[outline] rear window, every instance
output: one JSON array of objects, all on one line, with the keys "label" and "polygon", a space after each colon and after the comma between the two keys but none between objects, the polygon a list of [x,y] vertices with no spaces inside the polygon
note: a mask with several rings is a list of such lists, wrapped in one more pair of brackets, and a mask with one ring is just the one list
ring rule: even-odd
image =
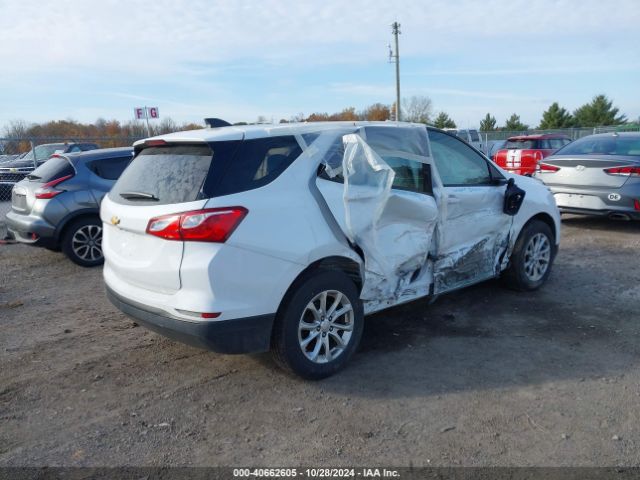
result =
[{"label": "rear window", "polygon": [[157,205],[181,203],[237,193],[257,188],[268,184],[280,175],[302,152],[294,136],[282,136],[240,141],[225,141],[194,145],[171,145],[146,148],[137,155],[116,183],[110,193],[110,198],[117,203],[134,204],[152,204]]},{"label": "rear window", "polygon": [[470,130],[469,133],[470,133],[471,141],[474,142],[479,142],[480,140],[478,132],[475,130]]},{"label": "rear window", "polygon": [[537,140],[508,140],[503,148],[506,149],[535,149],[539,148]]},{"label": "rear window", "polygon": [[75,170],[67,158],[63,157],[53,157],[42,164],[27,176],[30,180],[47,183],[66,176],[75,174]]},{"label": "rear window", "polygon": [[577,140],[567,145],[556,152],[555,155],[612,155],[635,156],[640,156],[640,136],[616,136],[612,135],[603,137],[595,136],[588,136]]},{"label": "rear window", "polygon": [[119,203],[135,204],[140,203],[161,205],[194,201],[201,197],[201,192],[204,181],[209,171],[215,153],[207,144],[201,145],[173,145],[145,148],[134,158],[126,172],[118,180],[111,191],[110,198]]}]

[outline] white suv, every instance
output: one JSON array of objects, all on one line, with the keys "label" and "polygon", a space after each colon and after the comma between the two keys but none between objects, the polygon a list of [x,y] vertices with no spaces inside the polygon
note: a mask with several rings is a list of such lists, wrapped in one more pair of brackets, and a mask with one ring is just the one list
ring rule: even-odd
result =
[{"label": "white suv", "polygon": [[422,125],[385,122],[339,123],[221,127],[165,135],[135,143],[135,158],[102,203],[104,274],[109,299],[121,310],[152,330],[185,342],[223,353],[245,353],[272,350],[279,364],[304,378],[319,379],[342,369],[357,348],[367,314],[422,297],[433,296],[502,275],[511,287],[522,290],[535,290],[547,280],[560,238],[559,214],[550,191],[539,181],[509,174],[451,134]]}]

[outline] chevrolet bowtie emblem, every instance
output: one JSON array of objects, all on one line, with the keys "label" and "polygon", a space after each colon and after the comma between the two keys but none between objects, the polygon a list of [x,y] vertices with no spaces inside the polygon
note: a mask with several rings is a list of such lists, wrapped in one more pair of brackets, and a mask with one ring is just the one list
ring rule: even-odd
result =
[{"label": "chevrolet bowtie emblem", "polygon": [[120,221],[120,220],[117,216],[113,216],[112,215],[111,220],[112,225],[119,225]]}]

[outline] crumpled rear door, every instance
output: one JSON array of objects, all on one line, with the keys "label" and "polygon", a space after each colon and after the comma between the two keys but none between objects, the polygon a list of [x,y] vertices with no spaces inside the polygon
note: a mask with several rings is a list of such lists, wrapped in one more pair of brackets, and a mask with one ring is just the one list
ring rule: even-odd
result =
[{"label": "crumpled rear door", "polygon": [[[433,192],[411,191],[412,182],[418,182],[426,179],[397,178],[394,169],[383,159],[412,166],[412,170],[419,173],[429,171],[431,161],[428,156],[394,149],[392,137],[385,139],[384,145],[376,144],[375,151],[364,137],[368,135],[366,131],[344,135],[339,139],[344,149],[340,163],[328,161],[325,166],[326,176],[318,178],[317,185],[338,223],[351,244],[362,250],[365,267],[363,288],[361,294],[367,312],[427,295],[431,284],[433,271],[428,258],[433,249],[433,239],[439,213]],[[423,136],[416,137],[425,142],[420,153],[428,153],[426,133],[422,127]],[[385,135],[402,134],[402,130],[384,127]]]}]

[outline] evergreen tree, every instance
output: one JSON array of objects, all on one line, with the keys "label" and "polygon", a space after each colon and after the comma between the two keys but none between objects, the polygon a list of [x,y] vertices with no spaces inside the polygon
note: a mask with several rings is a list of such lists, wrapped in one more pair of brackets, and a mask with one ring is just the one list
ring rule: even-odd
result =
[{"label": "evergreen tree", "polygon": [[576,126],[585,127],[605,126],[612,125],[618,125],[626,123],[626,115],[618,115],[619,109],[612,106],[612,101],[602,94],[594,97],[591,102],[584,105],[575,110],[573,114]]},{"label": "evergreen tree", "polygon": [[449,117],[447,113],[441,111],[436,117],[434,121],[433,126],[440,128],[456,128],[456,123]]}]

